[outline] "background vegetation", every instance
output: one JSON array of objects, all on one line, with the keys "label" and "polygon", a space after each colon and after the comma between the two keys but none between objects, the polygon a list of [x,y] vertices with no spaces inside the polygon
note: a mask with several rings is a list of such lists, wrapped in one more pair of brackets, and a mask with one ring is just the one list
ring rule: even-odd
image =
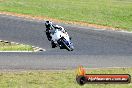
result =
[{"label": "background vegetation", "polygon": [[120,28],[128,30],[132,30],[132,0],[1,0],[0,3],[0,11],[12,12],[26,14],[30,14],[36,16],[44,16],[57,19],[68,21],[84,22],[93,24],[97,24],[101,25],[114,27],[116,28]]}]

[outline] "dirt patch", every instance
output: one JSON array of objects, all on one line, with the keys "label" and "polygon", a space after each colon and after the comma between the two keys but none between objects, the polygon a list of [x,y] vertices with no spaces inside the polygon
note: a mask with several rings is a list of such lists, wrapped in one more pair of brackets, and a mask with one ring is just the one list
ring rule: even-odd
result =
[{"label": "dirt patch", "polygon": [[[44,16],[35,16],[31,15],[21,14],[10,12],[0,12],[0,14],[4,14],[13,16],[22,17],[30,19],[44,20],[49,20],[55,22],[61,23],[72,24],[78,25],[91,27],[103,29],[114,30],[122,30],[118,28],[114,28],[109,26],[104,26],[95,24],[91,24],[86,22],[76,21],[66,21],[57,19],[51,18]],[[4,1],[2,0],[0,0],[0,1]]]}]

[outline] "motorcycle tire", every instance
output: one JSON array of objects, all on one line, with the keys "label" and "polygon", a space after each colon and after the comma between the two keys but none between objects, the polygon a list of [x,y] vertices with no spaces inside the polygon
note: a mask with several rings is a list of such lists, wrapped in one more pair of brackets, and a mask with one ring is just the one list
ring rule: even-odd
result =
[{"label": "motorcycle tire", "polygon": [[62,43],[65,48],[69,51],[73,51],[74,50],[69,47],[67,45],[64,41],[63,39]]}]

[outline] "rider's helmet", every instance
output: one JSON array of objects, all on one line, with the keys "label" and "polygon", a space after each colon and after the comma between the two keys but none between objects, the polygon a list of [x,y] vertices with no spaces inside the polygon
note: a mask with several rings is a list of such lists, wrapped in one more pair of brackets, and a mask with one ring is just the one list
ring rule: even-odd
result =
[{"label": "rider's helmet", "polygon": [[52,22],[50,21],[46,21],[45,24],[46,28],[48,28],[52,27]]}]

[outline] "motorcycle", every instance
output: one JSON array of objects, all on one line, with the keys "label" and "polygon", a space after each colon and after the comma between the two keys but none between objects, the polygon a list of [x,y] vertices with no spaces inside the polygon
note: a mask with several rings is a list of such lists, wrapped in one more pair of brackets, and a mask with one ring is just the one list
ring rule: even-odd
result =
[{"label": "motorcycle", "polygon": [[61,30],[57,29],[55,30],[53,31],[55,32],[51,32],[50,35],[52,37],[51,41],[57,46],[58,46],[62,49],[67,49],[69,51],[73,51],[74,49],[73,43],[71,42],[71,38],[69,36],[67,32],[62,32]]}]

